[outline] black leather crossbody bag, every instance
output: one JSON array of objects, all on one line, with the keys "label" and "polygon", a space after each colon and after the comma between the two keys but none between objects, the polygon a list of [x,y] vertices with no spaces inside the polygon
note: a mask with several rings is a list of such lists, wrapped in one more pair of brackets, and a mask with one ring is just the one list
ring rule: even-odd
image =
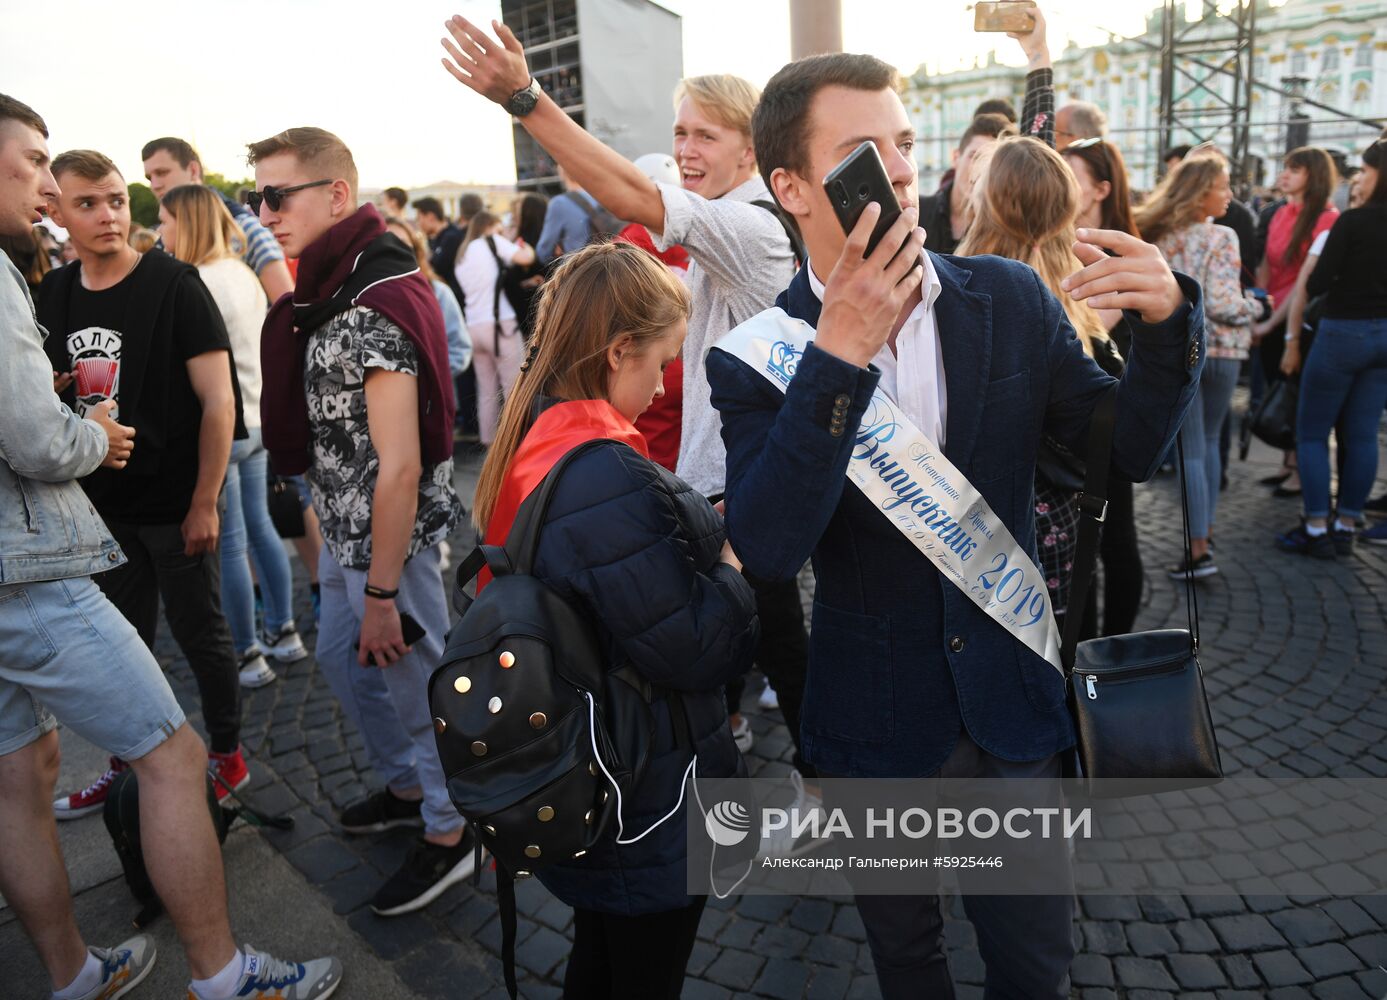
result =
[{"label": "black leather crossbody bag", "polygon": [[[1084,492],[1079,494],[1080,524],[1062,646],[1062,660],[1069,704],[1077,730],[1079,775],[1095,798],[1213,784],[1222,778],[1221,763],[1200,667],[1197,599],[1192,578],[1185,575],[1188,629],[1164,629],[1078,641],[1088,589],[1092,585],[1101,524],[1106,515],[1108,479],[1117,395],[1114,388],[1101,400],[1092,417]],[[1190,556],[1188,500],[1180,448],[1180,481],[1185,551]]]}]

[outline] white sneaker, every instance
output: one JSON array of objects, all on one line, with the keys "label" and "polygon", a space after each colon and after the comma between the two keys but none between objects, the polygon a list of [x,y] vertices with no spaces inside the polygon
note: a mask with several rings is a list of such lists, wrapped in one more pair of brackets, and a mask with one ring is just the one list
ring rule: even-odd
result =
[{"label": "white sneaker", "polygon": [[272,632],[267,629],[263,637],[264,643],[264,653],[278,661],[285,663],[297,662],[309,656],[292,619],[276,631]]},{"label": "white sneaker", "polygon": [[149,935],[137,935],[110,949],[89,946],[88,951],[102,963],[102,980],[77,1000],[116,1000],[135,989],[152,971],[157,959],[157,947],[154,940]]},{"label": "white sneaker", "polygon": [[268,685],[277,679],[277,675],[267,662],[258,647],[253,647],[242,656],[239,666],[239,681],[241,686],[248,689],[255,689]]},{"label": "white sneaker", "polygon": [[775,710],[779,708],[779,703],[777,693],[768,681],[760,695],[758,701],[759,706],[763,709],[768,710]]},{"label": "white sneaker", "polygon": [[806,823],[811,813],[818,813],[818,823],[820,830],[827,823],[828,815],[824,808],[821,794],[810,790],[805,786],[803,778],[797,770],[791,770],[789,778],[795,796],[786,808],[791,822],[784,827],[770,832],[761,845],[761,853],[767,856],[797,856],[810,852],[828,841],[828,837],[814,837],[811,824],[798,837],[793,834],[797,816],[800,823]]},{"label": "white sneaker", "polygon": [[739,725],[732,725],[732,733],[736,747],[743,754],[749,752],[754,743],[754,736],[749,721],[743,716]]}]

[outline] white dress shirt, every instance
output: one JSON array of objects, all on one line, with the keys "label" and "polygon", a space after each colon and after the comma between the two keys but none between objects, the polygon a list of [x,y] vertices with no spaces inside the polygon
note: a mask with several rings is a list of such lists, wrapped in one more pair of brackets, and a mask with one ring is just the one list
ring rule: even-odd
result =
[{"label": "white dress shirt", "polygon": [[[914,309],[896,337],[894,354],[888,341],[871,361],[881,371],[880,388],[916,425],[935,444],[944,446],[947,421],[947,396],[941,346],[933,306],[942,288],[928,253],[921,253],[924,270],[922,300]],[[811,290],[822,302],[825,286],[816,274],[811,262],[806,262]]]}]

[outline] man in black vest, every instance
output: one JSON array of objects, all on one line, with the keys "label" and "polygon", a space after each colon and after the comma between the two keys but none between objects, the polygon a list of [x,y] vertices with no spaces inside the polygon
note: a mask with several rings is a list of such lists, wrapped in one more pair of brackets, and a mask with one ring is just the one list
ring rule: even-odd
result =
[{"label": "man in black vest", "polygon": [[[55,372],[74,375],[65,397],[82,416],[104,399],[115,399],[120,421],[136,428],[141,450],[125,469],[99,469],[82,481],[86,492],[129,560],[96,578],[97,582],[152,649],[161,596],[169,626],[197,679],[210,746],[210,767],[232,789],[250,781],[239,743],[241,707],[236,655],[220,605],[220,572],[216,549],[220,524],[220,497],[233,435],[239,422],[239,399],[224,322],[195,269],[160,251],[141,256],[127,244],[130,217],[125,180],[108,157],[91,150],[76,150],[58,156],[52,166],[63,193],[50,209],[54,220],[68,229],[79,261],[50,273],[39,290],[38,317],[50,333],[45,346]],[[102,806],[110,779],[127,765],[113,757],[111,767],[88,788],[56,801],[59,818],[76,818]]]}]

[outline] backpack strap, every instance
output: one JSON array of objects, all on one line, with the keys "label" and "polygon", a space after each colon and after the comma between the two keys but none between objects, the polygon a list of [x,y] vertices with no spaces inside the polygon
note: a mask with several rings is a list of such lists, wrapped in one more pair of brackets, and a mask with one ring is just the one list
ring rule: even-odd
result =
[{"label": "backpack strap", "polygon": [[586,198],[572,191],[565,191],[561,196],[576,204],[587,216],[593,231],[596,230],[599,220],[596,206]]},{"label": "backpack strap", "polygon": [[497,858],[495,865],[497,880],[497,898],[502,934],[501,958],[506,989],[511,1000],[517,1000],[518,992],[515,967],[515,951],[517,932],[517,913],[513,875]]},{"label": "backpack strap", "polygon": [[459,615],[465,614],[474,599],[464,591],[485,565],[496,576],[531,573],[538,548],[539,534],[546,518],[549,505],[563,472],[571,461],[583,453],[596,447],[617,443],[603,437],[579,444],[560,458],[543,480],[522,503],[503,546],[480,544],[457,567],[454,578],[453,603]]},{"label": "backpack strap", "polygon": [[770,212],[778,219],[788,238],[794,255],[797,267],[802,266],[807,259],[807,252],[796,223],[773,201],[761,199],[750,202],[754,205]]},{"label": "backpack strap", "polygon": [[499,358],[501,353],[500,341],[501,335],[501,323],[499,315],[499,305],[506,268],[498,253],[493,236],[485,236],[484,240],[494,259],[497,267],[497,274],[493,290],[493,316],[494,356]]}]

